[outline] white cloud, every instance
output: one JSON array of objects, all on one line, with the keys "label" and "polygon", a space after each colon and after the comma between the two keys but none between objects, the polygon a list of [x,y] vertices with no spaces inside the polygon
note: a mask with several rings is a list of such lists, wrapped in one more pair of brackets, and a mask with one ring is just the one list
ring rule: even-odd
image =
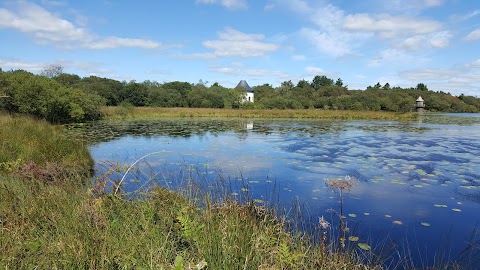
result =
[{"label": "white cloud", "polygon": [[25,70],[34,73],[39,73],[46,67],[53,64],[63,66],[66,72],[70,72],[67,70],[73,70],[80,71],[88,75],[93,74],[110,74],[112,71],[102,67],[99,63],[89,62],[79,62],[60,59],[53,62],[39,62],[27,61],[14,58],[9,58],[5,59],[0,59],[0,67],[4,70]]},{"label": "white cloud", "polygon": [[355,54],[353,50],[369,38],[372,35],[368,33],[352,33],[343,29],[343,22],[346,16],[344,11],[330,4],[316,7],[310,6],[306,2],[299,0],[294,0],[289,4],[297,6],[292,8],[306,17],[314,24],[314,27],[304,27],[300,29],[298,33],[316,47],[321,52],[329,56],[338,57]]},{"label": "white cloud", "polygon": [[453,36],[449,31],[442,31],[426,35],[417,35],[406,38],[399,47],[406,50],[413,51],[422,49],[437,48],[444,48],[449,46],[450,41]]},{"label": "white cloud", "polygon": [[465,65],[468,68],[480,68],[480,59],[478,59],[474,61]]},{"label": "white cloud", "polygon": [[480,28],[477,28],[477,29],[471,32],[466,36],[466,40],[471,41],[480,40]]},{"label": "white cloud", "polygon": [[273,3],[269,3],[264,6],[264,11],[270,11],[274,9],[275,9],[276,5]]},{"label": "white cloud", "polygon": [[285,72],[276,70],[260,69],[251,69],[245,68],[243,69],[238,66],[223,66],[214,65],[210,68],[214,72],[237,77],[273,77],[275,81],[280,82],[291,78],[291,75]]},{"label": "white cloud", "polygon": [[304,61],[306,60],[306,56],[304,55],[293,55],[292,58],[292,60],[297,61]]},{"label": "white cloud", "polygon": [[220,4],[229,9],[244,9],[248,7],[246,0],[196,0],[196,3],[207,4]]},{"label": "white cloud", "polygon": [[48,66],[44,63],[42,63],[28,62],[15,59],[0,59],[0,67],[4,70],[2,71],[15,70],[25,70],[30,72],[37,73],[41,71],[45,66]]},{"label": "white cloud", "polygon": [[429,59],[419,56],[406,53],[405,51],[393,48],[388,48],[388,49],[381,50],[379,54],[369,61],[368,66],[370,67],[377,68],[383,66],[404,66],[406,63],[410,66],[416,65],[423,64],[429,61]]},{"label": "white cloud", "polygon": [[480,10],[475,10],[463,15],[460,15],[457,14],[450,16],[450,19],[454,21],[463,21],[468,20],[479,15],[480,15]]},{"label": "white cloud", "polygon": [[46,45],[52,45],[63,48],[72,49],[76,49],[80,48],[87,49],[106,49],[122,47],[133,47],[149,49],[164,48],[160,43],[151,40],[114,37],[99,37],[91,33],[85,28],[77,26],[73,23],[58,16],[35,4],[21,1],[19,2],[16,11],[0,8],[0,28],[11,29],[33,36],[38,43]]},{"label": "white cloud", "polygon": [[399,77],[412,85],[421,82],[426,83],[431,90],[449,92],[455,95],[466,94],[480,97],[480,92],[478,92],[480,85],[478,79],[480,75],[480,71],[475,67],[480,67],[480,59],[469,64],[464,65],[463,67],[459,67],[447,69],[418,69],[405,71],[399,73]]},{"label": "white cloud", "polygon": [[377,4],[382,6],[384,10],[387,10],[391,12],[402,13],[408,14],[417,13],[422,10],[429,8],[432,8],[440,6],[444,4],[446,0],[388,0],[390,1],[379,0]]},{"label": "white cloud", "polygon": [[207,40],[202,43],[204,47],[213,50],[213,53],[203,53],[190,55],[193,57],[202,58],[240,57],[244,58],[249,57],[260,57],[265,55],[278,49],[280,47],[272,43],[263,42],[262,40],[266,37],[260,34],[247,34],[231,28],[227,28],[222,32],[218,33],[219,40]]},{"label": "white cloud", "polygon": [[441,29],[441,24],[436,21],[405,17],[388,15],[389,14],[373,15],[361,13],[363,14],[355,14],[346,16],[343,26],[346,30],[354,31],[371,32],[378,34],[381,38],[390,39],[398,38],[403,36],[433,33]]},{"label": "white cloud", "polygon": [[326,72],[321,68],[312,66],[307,66],[305,69],[305,70],[309,76],[324,75],[325,75]]}]

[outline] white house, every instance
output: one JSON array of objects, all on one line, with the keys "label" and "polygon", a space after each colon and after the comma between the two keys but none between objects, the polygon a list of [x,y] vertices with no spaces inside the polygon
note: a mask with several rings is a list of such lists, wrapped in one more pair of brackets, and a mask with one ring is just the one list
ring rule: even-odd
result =
[{"label": "white house", "polygon": [[246,94],[243,98],[243,102],[254,102],[254,92],[253,90],[248,84],[245,80],[242,80],[238,83],[237,88],[240,87],[244,88],[246,92]]}]

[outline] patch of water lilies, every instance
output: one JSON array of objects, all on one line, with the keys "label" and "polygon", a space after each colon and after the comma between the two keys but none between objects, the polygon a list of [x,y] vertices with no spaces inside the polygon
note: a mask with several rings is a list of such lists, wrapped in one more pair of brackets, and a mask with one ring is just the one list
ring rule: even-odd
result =
[{"label": "patch of water lilies", "polygon": [[421,222],[421,225],[425,227],[430,227],[430,224],[426,222]]}]

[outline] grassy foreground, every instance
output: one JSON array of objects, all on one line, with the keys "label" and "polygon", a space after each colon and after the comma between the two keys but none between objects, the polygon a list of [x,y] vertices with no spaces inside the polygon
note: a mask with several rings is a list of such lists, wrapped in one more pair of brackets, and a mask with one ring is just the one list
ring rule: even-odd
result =
[{"label": "grassy foreground", "polygon": [[238,109],[220,109],[198,108],[165,108],[143,107],[125,107],[120,106],[116,107],[103,107],[101,110],[107,119],[125,119],[123,118],[144,120],[167,117],[227,117],[250,118],[304,118],[321,119],[344,120],[383,120],[402,121],[413,120],[417,117],[415,113],[400,113],[376,111],[357,111],[323,110],[257,110],[250,109],[246,110]]},{"label": "grassy foreground", "polygon": [[65,138],[61,128],[27,118],[0,115],[1,130],[0,183],[0,269],[237,269],[381,269],[377,266],[367,266],[364,251],[359,250],[346,253],[338,253],[330,246],[313,243],[307,235],[292,236],[285,228],[285,220],[278,217],[270,210],[250,202],[241,204],[233,200],[214,201],[204,193],[195,202],[182,194],[154,186],[139,199],[131,199],[101,191],[101,182],[88,184],[91,159],[84,144]]}]

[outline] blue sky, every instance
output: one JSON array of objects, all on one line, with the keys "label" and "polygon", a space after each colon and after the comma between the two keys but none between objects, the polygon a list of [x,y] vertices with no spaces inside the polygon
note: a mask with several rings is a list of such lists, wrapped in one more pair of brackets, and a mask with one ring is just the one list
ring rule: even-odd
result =
[{"label": "blue sky", "polygon": [[0,66],[3,70],[22,69],[38,73],[46,66],[53,64],[63,65],[65,72],[86,76],[93,75],[127,81],[155,80],[161,82],[177,81],[218,83],[227,87],[233,87],[243,78],[252,86],[268,83],[275,87],[284,81],[310,80],[316,75],[325,75],[333,79],[340,78],[352,89],[363,89],[378,82],[394,86],[409,87],[421,82],[427,84],[430,90],[449,92],[457,96],[462,93],[480,97],[480,2],[467,0],[208,0],[121,1],[107,0],[18,0],[0,0]]}]

